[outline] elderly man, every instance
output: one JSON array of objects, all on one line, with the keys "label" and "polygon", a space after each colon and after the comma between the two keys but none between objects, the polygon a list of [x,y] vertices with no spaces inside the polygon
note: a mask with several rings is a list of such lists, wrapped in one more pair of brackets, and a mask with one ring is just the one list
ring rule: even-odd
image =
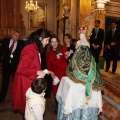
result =
[{"label": "elderly man", "polygon": [[14,77],[14,75],[19,61],[21,50],[23,49],[24,45],[23,41],[21,40],[19,40],[20,35],[20,31],[16,29],[12,29],[11,34],[11,38],[4,38],[1,44],[0,51],[0,58],[3,57],[3,62],[2,67],[3,65],[2,74],[2,82],[1,87],[0,98],[0,102],[4,100],[5,100],[5,96],[6,96],[9,84],[9,82],[11,74],[12,74],[13,79]]}]

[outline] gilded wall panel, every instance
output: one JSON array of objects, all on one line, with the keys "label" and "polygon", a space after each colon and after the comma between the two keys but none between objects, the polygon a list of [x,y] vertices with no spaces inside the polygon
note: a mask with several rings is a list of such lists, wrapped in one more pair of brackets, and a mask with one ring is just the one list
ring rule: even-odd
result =
[{"label": "gilded wall panel", "polygon": [[20,0],[0,0],[0,27],[3,32],[4,36],[3,34],[3,37],[9,36],[10,34],[10,29],[15,27],[18,28],[20,27]]},{"label": "gilded wall panel", "polygon": [[12,28],[13,24],[13,20],[14,16],[13,11],[14,10],[13,1],[9,0],[7,0],[6,6],[7,10],[7,16],[8,28]]},{"label": "gilded wall panel", "polygon": [[106,7],[106,16],[116,17],[120,18],[120,3],[112,2],[111,2],[107,4]]},{"label": "gilded wall panel", "polygon": [[80,0],[80,16],[79,21],[80,19],[79,24],[80,26],[82,22],[82,21],[85,16],[86,15],[90,13],[91,11],[91,0]]},{"label": "gilded wall panel", "polygon": [[110,0],[110,2],[115,2],[120,3],[120,0]]},{"label": "gilded wall panel", "polygon": [[0,1],[0,29],[1,27],[1,0]]},{"label": "gilded wall panel", "polygon": [[20,28],[20,0],[14,0],[14,4],[13,2],[14,8],[14,12],[13,10],[14,14],[14,20],[13,18],[14,24],[12,25],[16,28]]}]

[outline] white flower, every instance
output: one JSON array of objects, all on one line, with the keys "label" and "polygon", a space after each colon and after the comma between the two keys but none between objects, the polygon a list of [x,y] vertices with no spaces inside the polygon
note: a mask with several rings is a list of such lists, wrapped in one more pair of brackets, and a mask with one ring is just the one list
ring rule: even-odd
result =
[{"label": "white flower", "polygon": [[56,55],[57,59],[60,59],[60,57],[62,54],[63,53],[59,53],[57,54]]},{"label": "white flower", "polygon": [[70,49],[70,52],[71,54],[74,53],[73,50]]}]

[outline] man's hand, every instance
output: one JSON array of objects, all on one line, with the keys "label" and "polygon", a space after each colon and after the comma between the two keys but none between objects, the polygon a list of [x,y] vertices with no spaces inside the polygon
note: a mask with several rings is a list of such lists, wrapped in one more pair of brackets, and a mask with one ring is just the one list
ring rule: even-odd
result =
[{"label": "man's hand", "polygon": [[37,71],[37,75],[41,78],[45,78],[43,77],[47,74],[45,72],[41,71]]},{"label": "man's hand", "polygon": [[70,57],[69,56],[71,55],[71,52],[65,52],[64,54],[66,59]]},{"label": "man's hand", "polygon": [[95,49],[96,49],[100,46],[94,44],[93,47]]},{"label": "man's hand", "polygon": [[113,46],[116,44],[115,42],[111,42],[110,45]]},{"label": "man's hand", "polygon": [[54,78],[55,78],[55,74],[51,71],[50,70],[51,77]]},{"label": "man's hand", "polygon": [[107,47],[108,49],[112,49],[111,48],[108,44]]}]

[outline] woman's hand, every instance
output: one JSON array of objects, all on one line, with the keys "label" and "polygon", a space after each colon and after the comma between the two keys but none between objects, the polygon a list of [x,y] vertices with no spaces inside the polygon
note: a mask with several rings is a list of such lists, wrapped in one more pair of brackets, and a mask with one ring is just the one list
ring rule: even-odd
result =
[{"label": "woman's hand", "polygon": [[51,77],[54,78],[55,78],[55,74],[51,71],[50,70]]},{"label": "woman's hand", "polygon": [[42,78],[45,78],[43,77],[47,74],[45,72],[41,71],[37,71],[37,75]]},{"label": "woman's hand", "polygon": [[68,59],[70,57],[71,53],[72,52],[65,52],[65,58]]}]

